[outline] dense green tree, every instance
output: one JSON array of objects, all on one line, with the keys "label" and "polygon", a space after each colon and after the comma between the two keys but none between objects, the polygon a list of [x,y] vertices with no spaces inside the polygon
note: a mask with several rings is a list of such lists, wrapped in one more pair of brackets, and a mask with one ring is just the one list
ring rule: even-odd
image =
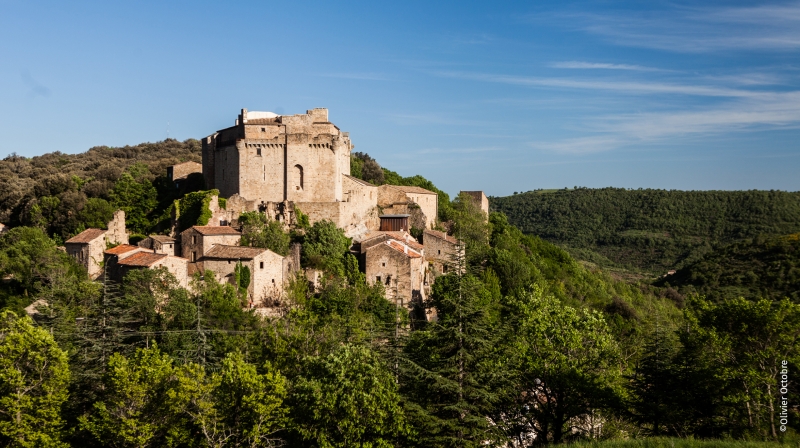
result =
[{"label": "dense green tree", "polygon": [[0,445],[15,447],[59,447],[68,445],[60,441],[63,422],[61,415],[61,406],[68,399],[67,387],[70,377],[67,356],[58,346],[49,333],[44,329],[36,327],[29,317],[17,317],[13,312],[5,311],[0,314]]},{"label": "dense green tree", "polygon": [[304,440],[322,448],[345,447],[392,447],[396,437],[407,435],[409,430],[405,421],[394,376],[374,352],[365,346],[345,345],[326,356],[312,358],[307,361],[307,373],[298,380],[293,392],[293,416],[294,428]]},{"label": "dense green tree", "polygon": [[151,224],[148,216],[154,211],[158,203],[157,198],[157,191],[148,178],[149,171],[146,165],[140,164],[134,164],[128,168],[128,171],[124,172],[116,182],[113,189],[109,193],[109,198],[114,206],[125,211],[127,228],[138,233],[147,233]]},{"label": "dense green tree", "polygon": [[275,220],[267,221],[267,217],[263,213],[255,212],[246,212],[239,216],[239,223],[242,227],[242,237],[241,244],[254,247],[266,248],[280,255],[284,256],[288,255],[291,238],[287,232],[284,232],[282,223]]},{"label": "dense green tree", "polygon": [[351,240],[345,236],[343,231],[332,222],[328,220],[323,220],[314,223],[306,232],[303,238],[301,257],[301,261],[304,266],[314,267],[320,269],[326,269],[341,276],[344,276],[344,256],[349,250],[351,244]]},{"label": "dense green tree", "polygon": [[537,286],[531,292],[512,301],[514,321],[515,384],[513,401],[498,418],[514,438],[521,439],[523,435],[533,433],[537,443],[560,443],[574,431],[584,435],[591,435],[596,423],[595,415],[615,403],[620,372],[616,363],[619,349],[600,312],[580,310],[561,304],[555,297],[546,295],[543,288]]}]

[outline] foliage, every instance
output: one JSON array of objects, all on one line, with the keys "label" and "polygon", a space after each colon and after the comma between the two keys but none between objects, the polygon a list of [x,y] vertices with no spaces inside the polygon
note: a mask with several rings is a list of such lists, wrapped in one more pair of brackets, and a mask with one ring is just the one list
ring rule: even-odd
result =
[{"label": "foliage", "polygon": [[384,183],[384,172],[378,162],[366,153],[359,152],[351,153],[351,175],[358,178],[376,185],[382,185]]},{"label": "foliage", "polygon": [[130,166],[127,171],[123,173],[114,185],[113,189],[109,193],[109,199],[114,206],[125,211],[126,215],[126,227],[135,232],[146,233],[151,225],[149,217],[155,210],[158,203],[157,197],[158,193],[149,178],[150,173],[146,165],[139,163]]},{"label": "foliage", "polygon": [[0,314],[0,442],[3,446],[20,447],[55,447],[68,446],[60,441],[62,428],[61,407],[68,397],[67,388],[70,376],[66,352],[61,350],[47,331],[34,325],[29,317],[17,317],[13,312],[5,311]]},{"label": "foliage", "polygon": [[761,234],[784,235],[800,231],[800,193],[776,191],[686,191],[645,189],[631,190],[616,188],[591,189],[579,188],[551,192],[537,191],[505,197],[492,197],[489,202],[493,210],[505,213],[511,222],[524,232],[576,249],[591,249],[616,264],[644,271],[663,273],[697,259],[718,243],[728,243],[745,238],[754,238]]},{"label": "foliage", "polygon": [[792,235],[775,237],[761,236],[736,242],[712,251],[696,261],[677,271],[674,275],[664,277],[655,284],[662,286],[669,285],[677,288],[683,294],[699,294],[716,301],[741,297],[754,298],[762,297],[777,300],[787,297],[800,304],[800,241],[799,234]]},{"label": "foliage", "polygon": [[306,232],[303,238],[301,257],[301,262],[303,266],[313,267],[319,269],[327,269],[341,276],[344,274],[343,256],[348,253],[351,244],[351,240],[345,236],[343,231],[332,222],[328,220],[323,220],[314,223]]},{"label": "foliage", "polygon": [[363,346],[345,345],[326,356],[312,358],[307,361],[307,375],[300,378],[293,393],[294,407],[296,413],[293,417],[295,428],[302,438],[320,447],[393,447],[395,437],[408,434],[408,430],[400,403],[401,399],[393,375],[375,353]]},{"label": "foliage", "polygon": [[565,437],[590,434],[594,430],[592,418],[600,410],[612,408],[617,395],[614,389],[618,384],[619,372],[615,365],[618,352],[616,343],[601,314],[595,311],[579,310],[562,304],[552,296],[545,295],[543,288],[538,287],[511,303],[515,336],[513,347],[517,364],[513,370],[516,374],[510,404],[498,418],[515,439],[532,430],[538,443],[561,443]]},{"label": "foliage", "polygon": [[207,191],[198,191],[187,194],[177,202],[178,212],[178,233],[195,225],[207,225],[212,215],[209,206],[212,196],[219,196],[219,190],[209,190]]},{"label": "foliage", "polygon": [[289,252],[291,237],[288,233],[283,231],[283,226],[280,222],[273,220],[268,222],[266,217],[263,213],[255,212],[245,212],[240,215],[238,223],[242,226],[242,235],[241,244],[254,247],[266,248],[282,256],[286,256]]}]

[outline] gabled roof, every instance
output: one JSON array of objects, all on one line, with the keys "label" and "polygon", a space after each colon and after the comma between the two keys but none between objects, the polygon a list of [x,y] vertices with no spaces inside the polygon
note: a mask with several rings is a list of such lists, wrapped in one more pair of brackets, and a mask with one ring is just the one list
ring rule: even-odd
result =
[{"label": "gabled roof", "polygon": [[85,230],[82,232],[66,241],[65,243],[88,243],[102,236],[106,233],[106,230],[91,228]]},{"label": "gabled roof", "polygon": [[357,183],[366,186],[377,188],[377,186],[368,182],[349,175],[345,174],[342,175]]},{"label": "gabled roof", "polygon": [[420,258],[423,256],[421,254],[409,245],[405,244],[401,241],[393,239],[388,239],[388,240],[367,248],[366,251],[368,252],[378,247],[386,246],[393,250],[402,254],[409,258]]},{"label": "gabled roof", "polygon": [[193,229],[205,236],[230,235],[241,235],[241,233],[229,226],[192,226],[191,229]]},{"label": "gabled roof", "polygon": [[265,252],[272,252],[268,250],[269,249],[244,246],[214,245],[202,258],[210,258],[236,260],[241,259],[247,260],[252,259]]},{"label": "gabled roof", "polygon": [[162,243],[174,243],[175,239],[171,237],[164,235],[150,235],[149,238]]},{"label": "gabled roof", "polygon": [[119,266],[120,265],[135,267],[147,267],[151,266],[162,259],[168,256],[164,254],[160,254],[149,252],[139,252],[123,259],[118,262]]},{"label": "gabled roof", "polygon": [[437,238],[441,239],[453,244],[458,244],[459,240],[443,232],[432,230],[427,229],[423,231],[425,236],[430,235]]},{"label": "gabled roof", "polygon": [[113,248],[109,249],[104,252],[105,254],[114,255],[118,255],[126,253],[135,250],[144,249],[140,247],[127,244],[121,244]]},{"label": "gabled roof", "polygon": [[406,193],[429,194],[437,195],[436,193],[417,186],[407,186],[389,185],[392,187],[400,190]]}]

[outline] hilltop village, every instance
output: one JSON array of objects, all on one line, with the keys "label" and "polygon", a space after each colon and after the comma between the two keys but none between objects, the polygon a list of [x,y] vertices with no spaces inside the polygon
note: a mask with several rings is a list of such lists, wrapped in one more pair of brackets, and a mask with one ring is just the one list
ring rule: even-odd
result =
[{"label": "hilltop village", "polygon": [[[239,217],[246,212],[258,212],[288,228],[296,225],[298,214],[306,215],[310,224],[325,220],[332,222],[352,240],[351,251],[370,285],[378,282],[384,285],[387,299],[409,309],[425,300],[436,277],[446,272],[463,247],[458,240],[447,234],[437,223],[437,193],[418,187],[389,185],[376,186],[350,175],[351,152],[354,147],[348,134],[329,121],[327,109],[317,108],[298,115],[279,115],[269,112],[249,112],[244,108],[232,126],[215,132],[202,140],[202,163],[186,162],[168,168],[167,176],[177,188],[191,176],[202,175],[207,189],[220,191],[208,203],[209,220],[203,225],[194,225],[180,232],[175,224],[169,234],[151,235],[132,246],[125,225],[125,213],[118,210],[105,229],[89,228],[65,242],[66,251],[87,269],[90,278],[121,280],[129,270],[165,268],[186,288],[191,288],[190,279],[197,273],[212,272],[217,281],[234,283],[236,266],[247,266],[252,276],[247,288],[248,306],[262,313],[268,313],[281,303],[290,279],[302,274],[314,289],[319,286],[321,272],[300,267],[300,246],[295,243],[286,257],[266,249],[242,245]],[[488,200],[482,191],[466,192],[484,212],[488,217]],[[417,228],[417,239],[409,232]]]}]

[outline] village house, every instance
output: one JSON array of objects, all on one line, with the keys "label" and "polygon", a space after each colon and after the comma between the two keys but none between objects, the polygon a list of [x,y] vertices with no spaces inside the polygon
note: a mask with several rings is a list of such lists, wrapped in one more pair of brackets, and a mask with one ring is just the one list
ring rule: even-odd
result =
[{"label": "village house", "polygon": [[179,286],[185,288],[189,289],[188,260],[184,258],[151,252],[146,250],[142,251],[137,247],[137,251],[129,255],[117,259],[114,273],[116,280],[121,281],[130,270],[139,269],[157,269],[163,267],[176,278]]},{"label": "village house", "polygon": [[[408,312],[412,313],[420,309],[426,296],[424,287],[425,271],[424,260],[421,247],[390,238],[376,244],[372,245],[365,248],[365,274],[367,282],[371,284],[379,283],[384,285],[386,297],[398,306],[406,308]],[[419,313],[414,314],[419,317]]]},{"label": "village house", "polygon": [[181,254],[177,243],[174,238],[164,235],[150,235],[149,237],[139,242],[137,246],[144,248],[149,249],[156,253],[176,256]]},{"label": "village house", "polygon": [[249,307],[254,308],[268,307],[278,305],[283,297],[284,286],[288,280],[289,268],[287,259],[267,249],[232,245],[214,245],[202,258],[204,269],[214,272],[217,281],[226,283],[235,284],[235,267],[239,263],[248,268],[250,273],[250,281],[247,287]]},{"label": "village house", "polygon": [[86,268],[89,276],[93,280],[102,276],[103,272],[102,264],[103,260],[103,253],[108,245],[121,244],[128,244],[128,237],[125,226],[125,213],[121,210],[117,210],[113,215],[112,219],[107,225],[107,230],[90,228],[67,240],[65,243],[66,252]]},{"label": "village house", "polygon": [[198,262],[215,245],[238,245],[241,237],[241,233],[229,226],[194,226],[182,232],[180,236],[181,256],[193,263]]},{"label": "village house", "polygon": [[426,260],[432,268],[434,275],[449,273],[457,262],[459,255],[463,256],[463,248],[457,239],[444,232],[432,230],[425,230],[423,234],[423,244],[425,251]]},{"label": "village house", "polygon": [[202,176],[202,164],[200,163],[190,161],[174,165],[167,168],[167,178],[175,185],[176,189],[180,189],[182,185],[191,175],[195,174],[198,176]]},{"label": "village house", "polygon": [[380,185],[379,190],[379,194],[378,205],[382,210],[384,214],[410,214],[410,226],[422,229],[428,228],[432,229],[435,225],[438,209],[438,195],[434,192],[415,186]]}]

